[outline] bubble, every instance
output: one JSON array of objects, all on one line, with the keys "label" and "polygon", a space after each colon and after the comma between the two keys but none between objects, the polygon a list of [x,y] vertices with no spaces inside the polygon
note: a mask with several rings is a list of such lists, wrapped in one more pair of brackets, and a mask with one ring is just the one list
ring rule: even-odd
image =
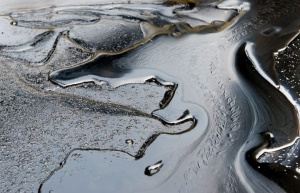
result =
[{"label": "bubble", "polygon": [[125,143],[128,144],[132,145],[134,142],[132,139],[127,139],[126,138]]},{"label": "bubble", "polygon": [[13,21],[12,20],[11,25],[17,26],[19,24],[15,21]]}]

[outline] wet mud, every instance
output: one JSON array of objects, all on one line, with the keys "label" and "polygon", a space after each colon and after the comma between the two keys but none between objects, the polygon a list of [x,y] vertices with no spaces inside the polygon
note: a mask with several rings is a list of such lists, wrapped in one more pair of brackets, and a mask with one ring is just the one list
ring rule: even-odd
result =
[{"label": "wet mud", "polygon": [[0,9],[0,138],[1,192],[204,192],[298,192],[300,179],[299,154],[299,95],[300,19],[299,15],[300,7],[298,0],[240,1],[229,0],[223,1],[127,1],[108,2],[104,1],[83,4],[79,2],[57,2],[53,5],[43,2],[38,6],[2,4],[7,10]]}]

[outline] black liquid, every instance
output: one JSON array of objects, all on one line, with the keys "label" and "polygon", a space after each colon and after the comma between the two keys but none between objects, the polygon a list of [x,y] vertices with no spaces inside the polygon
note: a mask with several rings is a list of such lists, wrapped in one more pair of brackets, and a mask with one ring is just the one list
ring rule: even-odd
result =
[{"label": "black liquid", "polygon": [[298,156],[299,152],[298,83],[297,74],[299,47],[299,6],[297,1],[270,0],[262,2],[228,1],[217,3],[213,1],[180,1],[137,3],[106,4],[54,7],[37,10],[12,12],[1,16],[0,40],[1,72],[0,100],[1,152],[0,163],[3,171],[1,175],[1,192],[27,191],[54,192],[232,192],[297,192],[299,180]]}]

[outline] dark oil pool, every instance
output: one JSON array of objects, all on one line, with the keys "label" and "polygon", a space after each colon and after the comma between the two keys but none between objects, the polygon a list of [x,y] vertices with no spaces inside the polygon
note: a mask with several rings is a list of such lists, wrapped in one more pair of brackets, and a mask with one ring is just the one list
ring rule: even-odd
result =
[{"label": "dark oil pool", "polygon": [[0,2],[0,138],[1,192],[207,192],[299,192],[300,186],[300,141],[299,137],[300,51],[300,2],[296,0],[239,1],[235,0],[213,1],[180,0],[126,1],[121,0],[109,1],[39,1],[29,0],[22,2],[15,0]]}]

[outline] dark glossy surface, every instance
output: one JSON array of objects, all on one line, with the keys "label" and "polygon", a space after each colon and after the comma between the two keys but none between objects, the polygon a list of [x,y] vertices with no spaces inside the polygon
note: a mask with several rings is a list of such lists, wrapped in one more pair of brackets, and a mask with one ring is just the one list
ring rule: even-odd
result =
[{"label": "dark glossy surface", "polygon": [[1,11],[0,26],[0,138],[1,192],[178,192],[297,192],[300,172],[298,164],[299,146],[299,85],[298,81],[299,51],[300,8],[298,0],[242,1],[180,1],[125,2],[117,1],[113,4],[104,1],[99,3],[58,2],[52,7],[46,2],[31,7],[25,2],[12,8],[10,3],[3,3],[9,10]]}]

